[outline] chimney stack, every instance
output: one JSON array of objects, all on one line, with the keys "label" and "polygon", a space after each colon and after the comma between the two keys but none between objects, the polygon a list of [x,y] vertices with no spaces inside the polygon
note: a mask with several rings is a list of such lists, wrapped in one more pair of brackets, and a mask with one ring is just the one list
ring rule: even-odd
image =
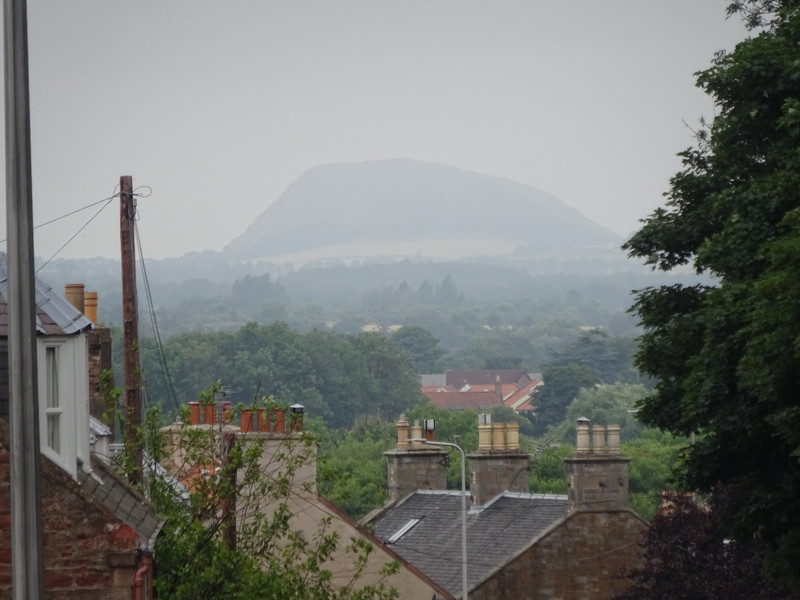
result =
[{"label": "chimney stack", "polygon": [[519,492],[526,493],[530,491],[529,480],[530,456],[519,448],[519,425],[515,423],[491,423],[491,416],[487,414],[480,414],[478,423],[479,435],[479,449],[468,456],[471,474],[470,488],[473,504],[482,505],[504,491]]},{"label": "chimney stack", "polygon": [[628,463],[630,459],[620,454],[620,427],[616,425],[603,426],[595,425],[591,427],[591,447],[589,443],[589,420],[581,417],[577,424],[577,452],[564,460],[568,483],[568,494],[570,510],[620,510],[628,508]]},{"label": "chimney stack", "polygon": [[446,478],[447,450],[434,446],[427,446],[420,442],[409,442],[409,438],[422,439],[424,430],[425,439],[432,441],[434,434],[434,423],[432,419],[425,420],[422,426],[417,420],[410,428],[405,415],[401,415],[397,423],[397,448],[383,453],[387,457],[388,469],[388,492],[390,501],[400,500],[416,490],[435,490],[446,489]]}]

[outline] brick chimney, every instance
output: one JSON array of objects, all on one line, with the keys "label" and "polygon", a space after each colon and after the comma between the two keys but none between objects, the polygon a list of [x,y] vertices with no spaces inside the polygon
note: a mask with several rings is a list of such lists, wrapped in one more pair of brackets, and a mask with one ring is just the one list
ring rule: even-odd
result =
[{"label": "brick chimney", "polygon": [[[97,327],[97,292],[85,292],[85,284],[65,284],[65,299],[88,318],[95,325],[87,333],[89,373],[89,410],[91,415],[99,420],[108,419],[106,403],[100,385],[100,373],[112,369],[111,339],[110,330],[105,327]],[[106,421],[105,425],[112,425]]]},{"label": "brick chimney", "polygon": [[470,470],[470,491],[473,504],[482,505],[504,491],[519,492],[530,492],[529,480],[530,456],[519,448],[519,425],[515,423],[491,423],[491,416],[487,414],[480,414],[478,423],[479,437],[479,446],[477,451],[468,455]]},{"label": "brick chimney", "polygon": [[432,446],[427,446],[420,442],[410,442],[409,439],[422,439],[424,430],[424,438],[433,441],[434,437],[434,420],[426,420],[422,426],[417,421],[410,427],[405,415],[401,415],[397,423],[397,447],[384,453],[388,463],[388,492],[390,501],[400,500],[416,490],[433,490],[446,489],[446,467],[448,454],[447,450]]},{"label": "brick chimney", "polygon": [[577,427],[577,452],[564,460],[568,484],[568,495],[570,510],[619,510],[628,508],[628,468],[629,458],[620,454],[620,427],[616,425],[603,426],[595,425],[590,428],[588,419],[580,418]]}]

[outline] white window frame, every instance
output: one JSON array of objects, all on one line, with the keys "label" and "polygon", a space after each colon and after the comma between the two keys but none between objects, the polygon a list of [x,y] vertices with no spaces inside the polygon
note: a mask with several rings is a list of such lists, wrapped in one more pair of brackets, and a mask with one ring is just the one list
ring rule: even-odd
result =
[{"label": "white window frame", "polygon": [[[40,447],[42,453],[76,478],[78,460],[88,465],[89,455],[88,407],[89,399],[88,372],[88,348],[85,334],[73,336],[50,336],[38,338],[38,366]],[[48,415],[58,415],[59,425],[59,449],[49,447],[48,427]],[[48,407],[48,401],[51,393],[47,386],[52,374],[57,377],[58,407]],[[48,373],[52,364],[48,356],[55,358],[55,373]]]}]

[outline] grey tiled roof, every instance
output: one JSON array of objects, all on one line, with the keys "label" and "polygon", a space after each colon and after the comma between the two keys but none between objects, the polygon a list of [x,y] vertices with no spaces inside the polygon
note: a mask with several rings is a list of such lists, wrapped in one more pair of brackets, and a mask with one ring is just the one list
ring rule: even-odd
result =
[{"label": "grey tiled roof", "polygon": [[92,459],[91,464],[91,473],[87,473],[84,469],[78,468],[78,479],[80,484],[91,496],[119,519],[134,529],[146,545],[146,549],[152,551],[155,540],[164,522],[156,513],[152,505],[140,495],[115,473],[100,461]]},{"label": "grey tiled roof", "polygon": [[[64,298],[36,276],[35,281],[36,324],[38,332],[47,335],[69,335],[83,331],[92,327],[91,321],[87,318]],[[7,308],[8,286],[6,259],[5,253],[0,252],[0,337],[6,337],[8,333],[8,320]]]},{"label": "grey tiled roof", "polygon": [[[372,522],[376,536],[406,560],[454,595],[461,593],[461,491],[416,491]],[[525,494],[505,492],[482,507],[468,507],[467,529],[468,549],[468,584],[470,588],[506,561],[515,556],[546,530],[566,516],[568,508],[566,495]],[[392,544],[387,541],[413,519],[420,520]]]}]

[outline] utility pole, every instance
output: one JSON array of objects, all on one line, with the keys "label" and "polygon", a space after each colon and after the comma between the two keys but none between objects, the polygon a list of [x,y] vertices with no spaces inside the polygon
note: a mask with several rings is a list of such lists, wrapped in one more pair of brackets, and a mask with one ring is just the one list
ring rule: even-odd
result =
[{"label": "utility pole", "polygon": [[30,130],[30,111],[26,4],[24,0],[4,0],[6,202],[8,253],[8,330],[10,421],[10,476],[12,595],[14,600],[39,600],[43,598],[44,584],[41,495],[36,338]]},{"label": "utility pole", "polygon": [[135,462],[129,469],[128,475],[133,483],[140,481],[142,473],[142,441],[141,380],[139,366],[138,313],[135,262],[135,218],[136,204],[133,192],[131,176],[121,176],[120,181],[120,222],[123,326],[125,407],[124,416],[124,439],[126,450]]}]

